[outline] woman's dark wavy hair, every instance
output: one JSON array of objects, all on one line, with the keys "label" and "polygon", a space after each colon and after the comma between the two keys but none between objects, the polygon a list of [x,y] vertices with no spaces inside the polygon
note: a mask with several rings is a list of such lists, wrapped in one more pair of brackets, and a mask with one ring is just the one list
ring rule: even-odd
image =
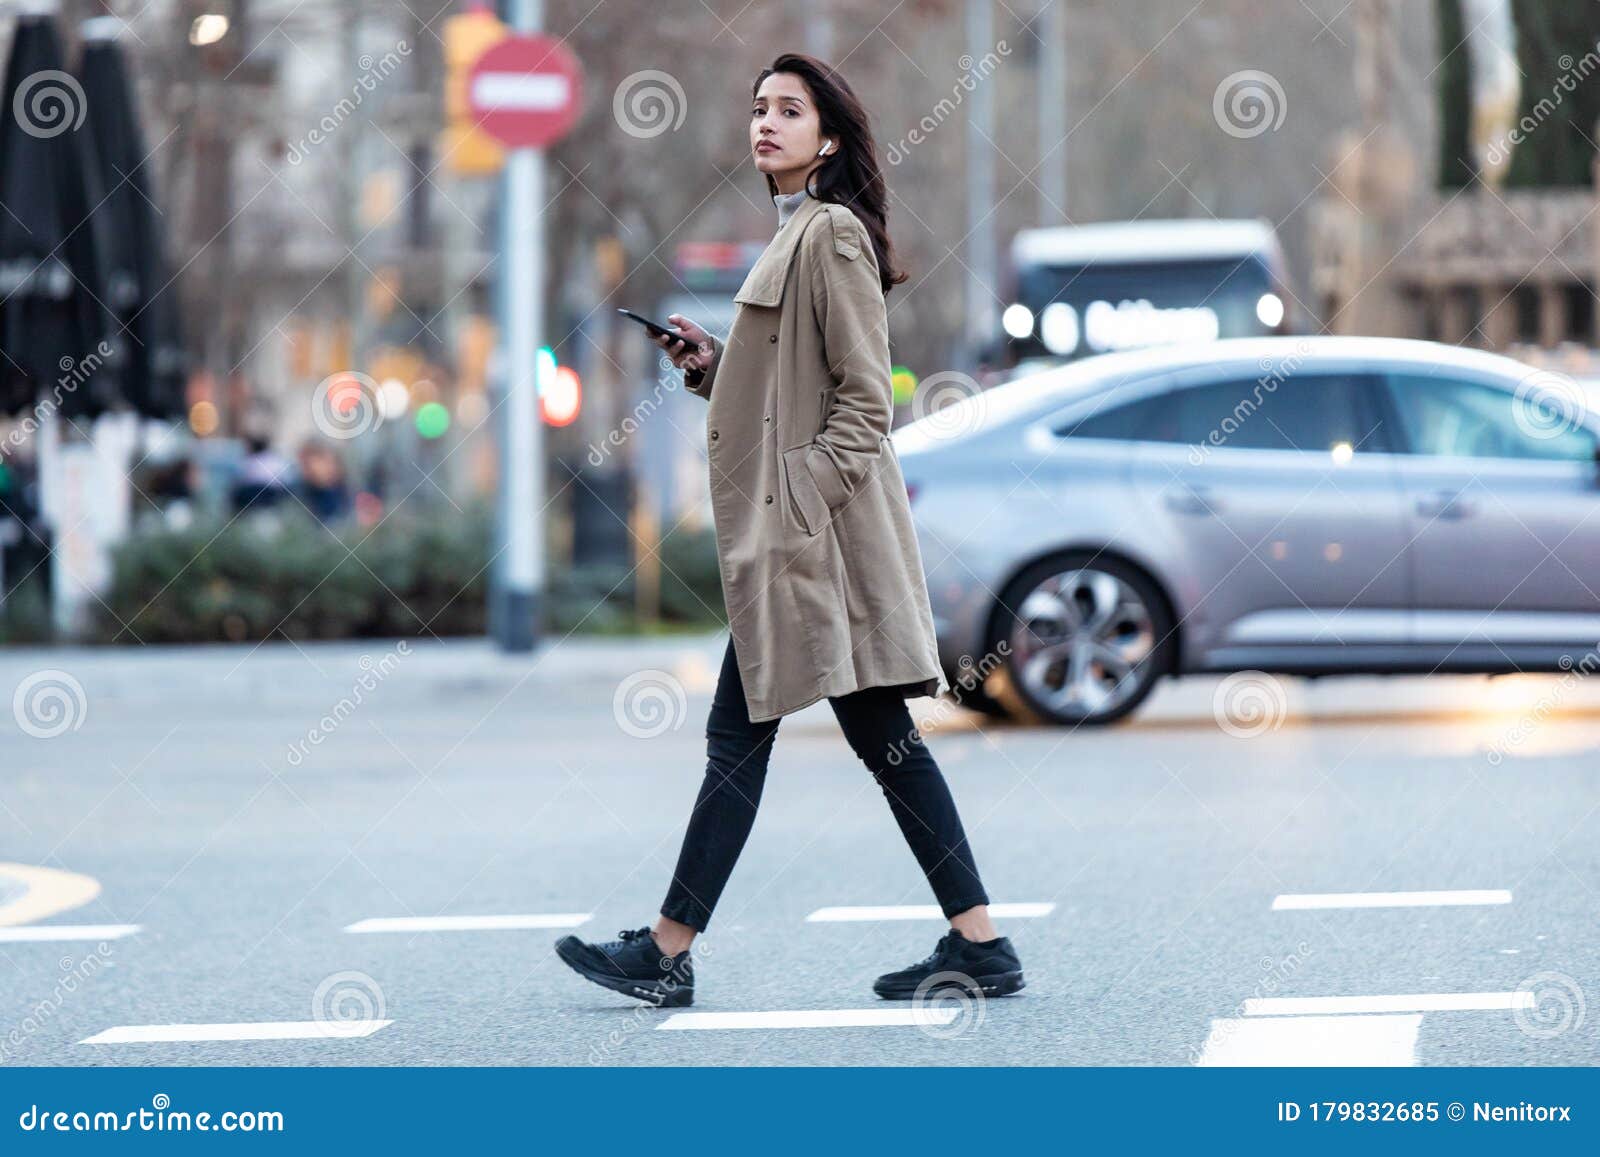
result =
[{"label": "woman's dark wavy hair", "polygon": [[[886,226],[887,190],[877,156],[867,112],[843,77],[824,62],[806,54],[784,53],[759,73],[752,88],[753,100],[765,79],[774,73],[794,74],[806,84],[818,112],[822,134],[840,139],[839,151],[829,154],[808,178],[807,191],[819,200],[843,204],[852,210],[865,227],[874,250],[885,296],[893,285],[906,281],[909,274],[894,267],[893,249]],[[774,178],[766,174],[770,194],[779,193]]]}]

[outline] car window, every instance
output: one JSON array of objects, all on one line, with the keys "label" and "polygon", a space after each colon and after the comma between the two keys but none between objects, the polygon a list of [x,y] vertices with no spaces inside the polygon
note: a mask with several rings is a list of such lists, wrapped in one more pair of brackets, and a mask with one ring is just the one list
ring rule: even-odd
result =
[{"label": "car window", "polygon": [[1323,373],[1313,374],[1270,375],[1198,386],[1182,391],[1178,424],[1182,442],[1232,449],[1327,451],[1343,444],[1366,453],[1388,449],[1388,438],[1371,404],[1366,381],[1358,374]]},{"label": "car window", "polygon": [[1389,449],[1389,440],[1371,404],[1366,379],[1356,374],[1321,373],[1249,378],[1199,384],[1105,408],[1056,428],[1063,436],[1185,443],[1223,448],[1327,451],[1342,443],[1365,452]]},{"label": "car window", "polygon": [[1520,398],[1516,392],[1479,382],[1422,374],[1397,374],[1389,376],[1389,393],[1406,435],[1410,453],[1436,456],[1558,460],[1593,460],[1596,450],[1596,437],[1574,421],[1575,408],[1562,405],[1560,398],[1544,399],[1534,392]]},{"label": "car window", "polygon": [[1159,393],[1129,402],[1114,405],[1109,396],[1100,400],[1093,411],[1057,426],[1054,431],[1058,436],[1139,441],[1178,441],[1176,422],[1169,395]]}]

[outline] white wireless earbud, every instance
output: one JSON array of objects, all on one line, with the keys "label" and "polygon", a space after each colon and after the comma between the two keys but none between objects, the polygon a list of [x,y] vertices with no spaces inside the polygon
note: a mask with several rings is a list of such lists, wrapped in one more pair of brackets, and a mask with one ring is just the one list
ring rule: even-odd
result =
[{"label": "white wireless earbud", "polygon": [[817,155],[820,157],[827,155],[833,146],[833,142],[830,141],[824,144]]}]

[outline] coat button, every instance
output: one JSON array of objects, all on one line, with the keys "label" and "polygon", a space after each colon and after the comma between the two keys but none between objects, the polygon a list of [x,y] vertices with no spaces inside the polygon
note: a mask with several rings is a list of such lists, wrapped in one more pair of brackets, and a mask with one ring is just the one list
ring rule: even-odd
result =
[{"label": "coat button", "polygon": [[709,435],[712,440],[717,440],[719,436],[718,430],[712,430]]},{"label": "coat button", "polygon": [[765,498],[765,502],[770,505],[773,501],[773,496],[769,494]]},{"label": "coat button", "polygon": [[774,344],[778,341],[778,337],[775,333],[769,336],[769,343]]},{"label": "coat button", "polygon": [[764,422],[771,422],[771,415],[767,415],[763,418]]}]

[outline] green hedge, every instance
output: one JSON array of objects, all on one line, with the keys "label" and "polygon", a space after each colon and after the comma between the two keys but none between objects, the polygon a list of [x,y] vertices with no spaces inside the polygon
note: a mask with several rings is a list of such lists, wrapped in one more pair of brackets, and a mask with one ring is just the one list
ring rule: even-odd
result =
[{"label": "green hedge", "polygon": [[[302,512],[252,516],[223,526],[213,524],[137,536],[115,551],[112,577],[93,624],[93,637],[100,642],[241,642],[276,637],[298,639],[472,635],[486,632],[492,516],[487,508],[426,517],[395,514],[371,530],[352,526],[333,532]],[[627,566],[548,567],[546,630],[560,634],[695,628],[717,625],[723,612],[713,536],[676,534],[662,546],[662,621],[641,624],[634,610],[634,582]]]},{"label": "green hedge", "polygon": [[45,644],[50,642],[50,610],[44,595],[44,583],[41,575],[35,575],[15,589],[0,608],[0,644],[27,645]]}]

